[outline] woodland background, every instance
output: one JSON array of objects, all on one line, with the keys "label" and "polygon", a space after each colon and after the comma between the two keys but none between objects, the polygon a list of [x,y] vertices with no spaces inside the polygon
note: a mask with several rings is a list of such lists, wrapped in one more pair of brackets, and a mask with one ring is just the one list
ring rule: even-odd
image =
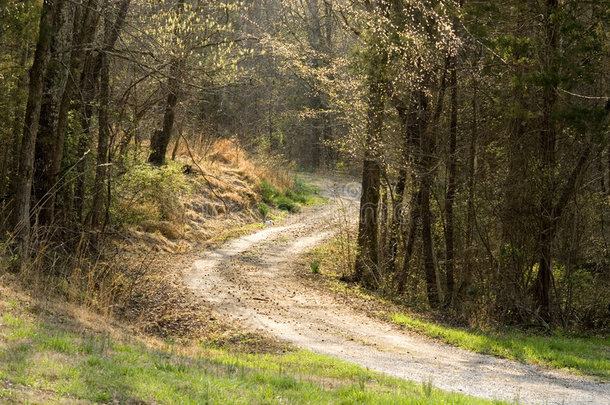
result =
[{"label": "woodland background", "polygon": [[[267,215],[259,194],[272,187],[292,188],[287,168],[362,174],[362,194],[355,262],[348,278],[414,308],[441,312],[457,322],[486,325],[500,323],[533,327],[607,331],[610,324],[610,147],[609,143],[610,7],[605,1],[545,0],[511,1],[309,0],[217,1],[187,0],[60,0],[30,1],[0,0],[0,212],[2,268],[23,274],[34,272],[87,287],[87,295],[99,293],[108,274],[128,271],[108,259],[107,242],[131,227],[161,227],[167,239],[181,239],[188,223],[174,197],[194,191],[185,178],[196,172],[199,188],[215,198],[215,206],[198,208],[204,217],[213,217],[236,211]],[[220,160],[237,170],[241,186],[226,190],[212,164]]]}]

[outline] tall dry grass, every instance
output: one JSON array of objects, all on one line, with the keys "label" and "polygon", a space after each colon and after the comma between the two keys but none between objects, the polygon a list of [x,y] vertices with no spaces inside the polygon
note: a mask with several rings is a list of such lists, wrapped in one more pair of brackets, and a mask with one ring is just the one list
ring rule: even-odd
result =
[{"label": "tall dry grass", "polygon": [[[132,162],[130,170],[135,168],[143,173],[129,173],[133,178],[113,178],[113,199],[110,208],[112,222],[103,234],[57,226],[41,227],[34,225],[31,232],[31,253],[24,261],[20,271],[14,278],[35,297],[58,297],[106,316],[126,319],[144,331],[160,335],[187,335],[201,332],[206,326],[205,313],[181,283],[175,253],[182,244],[176,241],[194,235],[210,238],[241,221],[250,223],[258,211],[253,208],[255,202],[260,201],[260,186],[262,178],[282,191],[293,186],[292,166],[278,156],[251,157],[235,140],[217,139],[212,142],[190,144],[185,139],[176,149],[176,159],[164,173],[146,173],[157,169],[147,166],[145,162]],[[10,240],[0,243],[0,273],[9,271],[13,256]],[[184,174],[180,168],[184,165],[195,166],[192,174]],[[225,221],[230,213],[244,213]]]}]

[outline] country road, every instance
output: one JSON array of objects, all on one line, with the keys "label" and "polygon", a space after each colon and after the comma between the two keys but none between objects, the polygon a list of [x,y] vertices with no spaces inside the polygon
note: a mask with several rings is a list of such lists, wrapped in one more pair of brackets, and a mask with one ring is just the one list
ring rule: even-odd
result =
[{"label": "country road", "polygon": [[603,384],[586,377],[581,377],[485,355],[476,354],[434,341],[426,337],[406,331],[346,305],[333,294],[321,288],[312,288],[298,275],[294,264],[297,258],[333,235],[335,228],[334,223],[346,214],[356,219],[358,202],[356,188],[344,182],[317,179],[317,183],[331,199],[329,204],[305,209],[301,214],[292,216],[280,224],[228,242],[215,250],[202,252],[199,259],[185,272],[184,279],[188,286],[222,317],[245,328],[266,333],[302,348],[353,362],[389,375],[418,382],[431,381],[437,388],[490,399],[500,399],[528,404],[610,404],[610,384]]}]

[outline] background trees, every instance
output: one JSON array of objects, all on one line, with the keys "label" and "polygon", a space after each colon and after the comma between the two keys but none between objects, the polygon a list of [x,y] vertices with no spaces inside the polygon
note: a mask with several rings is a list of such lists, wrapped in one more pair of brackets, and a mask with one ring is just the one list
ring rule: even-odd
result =
[{"label": "background trees", "polygon": [[[373,254],[364,238],[360,238],[361,251],[384,277],[379,285],[415,304],[425,296],[430,307],[445,304],[466,318],[488,317],[528,323],[571,322],[592,316],[590,303],[582,307],[563,294],[568,291],[592,289],[603,303],[608,300],[598,287],[607,290],[606,248],[596,250],[596,264],[575,260],[574,251],[565,256],[565,247],[581,241],[606,240],[608,234],[596,232],[579,221],[606,211],[593,196],[603,192],[607,155],[597,152],[607,149],[608,120],[606,111],[607,73],[602,66],[609,61],[603,50],[609,38],[599,29],[608,25],[607,8],[561,1],[490,4],[388,1],[384,12],[381,8],[365,10],[374,16],[375,42],[367,45],[390,55],[384,68],[392,74],[375,76],[385,82],[385,123],[400,122],[405,132],[401,157],[380,153],[378,159],[384,174],[373,180],[380,191],[369,185],[371,176],[365,176],[363,193],[394,196],[384,200],[391,208],[373,202],[372,206],[396,216],[400,225],[390,226],[382,221],[365,232],[369,235],[382,235]],[[382,144],[400,145],[397,128],[386,123]],[[592,323],[607,322],[608,312],[600,308]],[[361,235],[366,211],[370,206],[361,206]],[[595,284],[573,279],[575,271]],[[376,56],[369,55],[369,64],[376,64]],[[395,189],[406,185],[406,195]]]},{"label": "background trees", "polygon": [[27,259],[31,228],[47,230],[60,242],[85,232],[96,234],[117,222],[110,211],[115,181],[129,170],[131,161],[148,161],[157,167],[174,158],[182,143],[205,151],[215,138],[232,138],[263,159],[285,158],[306,169],[343,170],[362,174],[363,191],[353,279],[416,307],[442,309],[467,322],[499,320],[529,324],[597,327],[608,323],[610,297],[608,259],[608,194],[610,190],[610,150],[608,144],[608,64],[610,11],[606,5],[562,0],[493,2],[384,0],[357,2],[346,0],[285,0],[204,2],[196,0],[97,0],[29,3],[1,0],[0,114],[0,194],[8,238],[20,240],[21,255]]}]

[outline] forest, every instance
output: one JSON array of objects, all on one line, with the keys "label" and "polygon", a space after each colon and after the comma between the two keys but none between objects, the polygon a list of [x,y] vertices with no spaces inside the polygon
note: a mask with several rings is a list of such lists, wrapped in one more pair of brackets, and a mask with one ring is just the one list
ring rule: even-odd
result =
[{"label": "forest", "polygon": [[[43,296],[81,306],[100,316],[127,322],[145,322],[144,334],[189,336],[213,328],[197,316],[191,290],[205,298],[214,293],[190,285],[167,268],[191,254],[215,258],[204,249],[220,246],[232,254],[231,239],[296,223],[311,227],[319,246],[308,247],[308,277],[327,277],[342,288],[393,304],[391,312],[417,313],[424,321],[393,321],[416,331],[434,324],[480,331],[510,330],[530,336],[582,336],[600,340],[602,359],[593,375],[608,378],[610,315],[610,6],[607,1],[561,0],[361,0],[0,0],[0,284],[38,300]],[[340,217],[327,231],[318,211],[338,200]],[[11,374],[0,365],[0,395]],[[296,264],[300,244],[283,252]],[[363,403],[397,403],[390,399],[370,398]],[[439,394],[429,403],[455,403]],[[352,208],[343,205],[342,194],[354,199]],[[288,265],[267,261],[266,267],[284,269]],[[234,403],[226,398],[207,399],[214,403]],[[114,398],[99,396],[92,401],[109,402]],[[302,403],[327,402],[320,396]],[[273,403],[257,397],[247,403]]]}]

